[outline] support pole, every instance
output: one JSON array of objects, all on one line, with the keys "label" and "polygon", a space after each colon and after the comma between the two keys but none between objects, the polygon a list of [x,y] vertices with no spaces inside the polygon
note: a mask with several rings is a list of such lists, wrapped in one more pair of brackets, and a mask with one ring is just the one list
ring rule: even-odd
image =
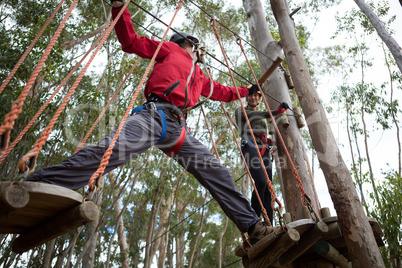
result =
[{"label": "support pole", "polygon": [[320,221],[316,223],[316,224],[313,228],[305,233],[302,237],[301,241],[296,245],[292,247],[285,253],[279,258],[279,263],[282,265],[287,265],[291,263],[300,256],[312,246],[319,240],[320,240],[323,235],[328,232],[328,227],[324,222]]},{"label": "support pole", "polygon": [[332,246],[326,241],[322,240],[320,240],[315,244],[315,248],[316,252],[334,264],[340,267],[341,268],[352,268],[352,266],[351,262],[347,259],[336,249]]},{"label": "support pole", "polygon": [[274,71],[280,64],[283,60],[282,58],[278,56],[272,63],[269,67],[264,73],[258,80],[259,85],[260,84],[263,84]]},{"label": "support pole", "polygon": [[264,253],[263,253],[256,259],[250,262],[250,268],[254,267],[256,268],[263,267],[267,267],[277,259],[297,242],[300,240],[300,235],[298,231],[294,229],[289,229],[286,233],[281,236],[275,243],[265,249]]}]

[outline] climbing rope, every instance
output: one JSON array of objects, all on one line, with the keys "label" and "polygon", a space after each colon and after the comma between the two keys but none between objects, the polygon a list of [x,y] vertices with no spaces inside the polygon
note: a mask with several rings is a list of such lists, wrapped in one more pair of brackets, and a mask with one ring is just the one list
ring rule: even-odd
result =
[{"label": "climbing rope", "polygon": [[[53,127],[64,108],[80,82],[88,68],[111,32],[118,19],[121,15],[125,9],[122,9],[115,20],[108,26],[104,33],[101,37],[101,40],[85,66],[68,92],[62,103],[57,110],[55,114],[51,120],[49,124],[42,133],[40,139],[37,140],[34,145],[34,148],[25,155],[21,160],[19,164],[19,168],[21,172],[25,172],[25,164],[29,159],[29,169],[28,173],[30,173],[34,170],[36,163],[36,159],[41,149],[47,140]],[[128,5],[129,1],[125,4]]]},{"label": "climbing rope", "polygon": [[[140,91],[140,89],[143,85],[154,62],[158,53],[177,14],[181,6],[182,6],[183,0],[180,0],[176,8],[176,10],[160,42],[157,47],[153,56],[151,59],[149,64],[138,86],[121,122],[118,127],[116,132],[107,150],[103,156],[99,167],[95,173],[91,177],[89,181],[89,191],[93,191],[98,189],[101,181],[102,176],[111,156],[113,148],[126,121],[131,111],[133,105]],[[114,25],[120,17],[121,14],[130,2],[131,1],[127,1],[122,8],[119,14],[113,22],[112,24]],[[95,181],[97,181],[97,186],[95,190]]]},{"label": "climbing rope", "polygon": [[253,178],[249,169],[245,158],[240,145],[237,140],[237,136],[230,122],[230,118],[228,113],[222,102],[220,102],[223,111],[228,122],[229,127],[231,131],[235,142],[239,151],[247,173],[251,182],[257,198],[260,205],[262,214],[264,219],[267,224],[272,225],[267,214],[267,212],[258,193],[258,191]]},{"label": "climbing rope", "polygon": [[[295,167],[293,162],[291,158],[279,129],[275,120],[272,120],[274,126],[277,132],[279,138],[284,149],[288,159],[292,167],[293,174],[294,174],[300,189],[302,196],[302,203],[308,207],[311,207],[311,199],[305,190],[300,177],[296,168]],[[261,92],[264,92],[261,88],[257,78],[248,59],[241,42],[241,39],[238,39],[237,43],[241,49],[242,52],[250,69],[258,87]],[[271,118],[274,118],[264,94],[262,95],[267,111],[268,111]]]},{"label": "climbing rope", "polygon": [[4,90],[7,85],[14,75],[21,65],[36,43],[42,35],[45,30],[56,14],[64,2],[66,0],[62,0],[58,5],[51,15],[42,27],[41,29],[24,53],[19,60],[10,73],[0,87],[0,94]]},{"label": "climbing rope", "polygon": [[121,83],[117,90],[116,90],[114,94],[109,101],[93,124],[91,128],[86,135],[79,145],[74,153],[74,154],[81,150],[83,146],[89,137],[92,133],[94,129],[97,125],[106,112],[106,111],[110,105],[116,97],[127,80],[134,70],[140,61],[142,59],[139,57],[128,73],[125,78]]},{"label": "climbing rope", "polygon": [[[241,97],[237,87],[236,84],[235,80],[231,71],[229,67],[228,69],[233,83],[236,90],[237,95],[244,115],[252,137],[252,139],[257,150],[258,155],[265,175],[267,179],[268,187],[272,197],[271,206],[274,211],[278,211],[282,209],[282,205],[277,196],[273,188],[272,182],[271,182],[268,174],[264,165],[260,150],[259,151],[258,145],[249,120],[244,106],[241,100]],[[213,28],[214,32],[223,54],[226,64],[229,66],[228,60],[225,52],[222,45],[219,34],[216,27],[215,20],[216,19],[211,19],[211,25]],[[279,206],[279,208],[274,207],[275,201]]]},{"label": "climbing rope", "polygon": [[212,142],[213,148],[215,152],[217,158],[219,162],[221,162],[214,139],[213,138],[212,132],[209,125],[208,120],[205,113],[203,106],[201,104],[201,110],[204,117],[205,122],[209,133],[211,142]]},{"label": "climbing rope", "polygon": [[42,106],[35,115],[25,127],[13,142],[7,149],[4,154],[0,157],[0,165],[3,161],[26,133],[36,120],[37,120],[44,110],[49,104],[57,94],[60,90],[69,80],[74,73],[79,67],[89,54],[95,47],[100,40],[102,36],[101,35],[94,43],[91,47],[81,59],[74,67],[60,84],[53,93],[48,99]]},{"label": "climbing rope", "polygon": [[0,153],[4,152],[7,149],[10,138],[10,134],[15,122],[19,115],[22,111],[22,107],[31,87],[39,74],[43,66],[45,61],[50,53],[60,34],[65,25],[65,24],[76,4],[77,4],[78,0],[74,0],[62,21],[48,45],[39,62],[19,97],[12,105],[11,110],[5,117],[3,124],[0,127]]}]

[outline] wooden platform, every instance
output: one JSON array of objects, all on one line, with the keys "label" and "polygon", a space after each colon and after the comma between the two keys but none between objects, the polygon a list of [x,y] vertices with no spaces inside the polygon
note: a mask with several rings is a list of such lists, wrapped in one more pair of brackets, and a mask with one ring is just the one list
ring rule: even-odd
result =
[{"label": "wooden platform", "polygon": [[[244,248],[240,244],[236,249],[235,255],[242,257],[243,264],[245,268],[259,267],[292,267],[303,264],[301,267],[333,267],[332,265],[348,268],[351,267],[350,258],[347,247],[337,222],[337,217],[328,217],[317,223],[310,219],[303,219],[286,224],[288,231],[286,232],[280,227],[275,227],[273,232],[258,242],[250,248]],[[369,218],[378,246],[384,246],[382,239],[383,234],[376,220],[372,218]]]},{"label": "wooden platform", "polygon": [[63,187],[43,183],[33,182],[22,182],[18,183],[6,182],[0,182],[0,233],[22,234],[13,242],[13,250],[20,253],[28,250],[43,243],[78,227],[96,219],[99,213],[96,205],[92,201],[84,202],[83,197],[76,192]]}]

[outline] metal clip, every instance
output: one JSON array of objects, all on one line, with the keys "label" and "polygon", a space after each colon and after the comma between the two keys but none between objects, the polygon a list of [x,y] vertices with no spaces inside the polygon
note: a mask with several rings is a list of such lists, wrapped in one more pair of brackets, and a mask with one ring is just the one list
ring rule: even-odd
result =
[{"label": "metal clip", "polygon": [[145,103],[144,105],[147,110],[157,110],[156,106],[154,102],[147,102],[149,103]]}]

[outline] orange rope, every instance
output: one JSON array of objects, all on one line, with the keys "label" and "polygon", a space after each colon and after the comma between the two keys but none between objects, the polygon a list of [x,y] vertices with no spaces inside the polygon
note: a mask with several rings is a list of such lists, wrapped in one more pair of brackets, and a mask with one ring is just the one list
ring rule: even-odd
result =
[{"label": "orange rope", "polygon": [[62,21],[48,45],[38,64],[32,74],[18,99],[14,102],[11,108],[11,111],[6,115],[3,123],[0,127],[0,143],[1,141],[0,153],[4,152],[8,146],[11,130],[12,130],[16,120],[21,112],[25,100],[28,94],[30,89],[42,68],[50,52],[64,27],[67,20],[71,14],[78,0],[74,0],[68,11]]},{"label": "orange rope", "polygon": [[[176,10],[159,44],[140,82],[139,86],[138,86],[121,122],[118,127],[116,132],[107,150],[103,156],[100,165],[97,170],[92,176],[89,181],[89,191],[95,191],[95,187],[94,185],[96,179],[97,181],[97,188],[98,190],[101,182],[101,179],[105,169],[109,162],[110,157],[114,146],[123,127],[135,101],[140,91],[140,89],[143,85],[154,62],[158,53],[171,26],[181,6],[182,6],[183,0],[180,0],[176,8]],[[130,1],[127,1],[123,7],[124,9]],[[119,17],[119,16],[115,19],[116,23]]]},{"label": "orange rope", "polygon": [[[263,161],[260,150],[258,149],[258,145],[255,138],[251,125],[249,120],[244,106],[241,100],[241,96],[239,92],[234,78],[231,70],[229,66],[229,63],[222,45],[221,42],[215,23],[215,19],[211,18],[211,24],[214,30],[215,35],[221,48],[223,56],[224,56],[228,70],[237,93],[238,99],[242,108],[243,113],[246,119],[251,135],[256,148],[257,148],[257,152],[265,175],[267,179],[268,186],[272,197],[272,200],[271,205],[274,211],[278,211],[282,209],[282,205],[278,198],[277,198],[276,194],[273,190],[272,182],[270,180],[264,164]],[[276,202],[279,206],[279,208],[275,208],[273,204]]]},{"label": "orange rope", "polygon": [[[68,92],[62,103],[51,120],[49,124],[42,133],[41,137],[36,142],[33,149],[26,154],[21,160],[19,164],[19,168],[21,172],[25,172],[25,163],[30,159],[29,169],[30,167],[30,173],[33,171],[35,164],[37,156],[43,146],[47,140],[53,127],[62,111],[63,111],[73,93],[83,77],[89,66],[92,62],[96,55],[99,51],[109,35],[117,21],[120,17],[124,9],[122,9],[115,20],[109,25],[105,32],[102,36],[102,38],[94,52],[72,86]],[[126,7],[128,5],[129,1],[128,0],[125,4]]]},{"label": "orange rope", "polygon": [[221,162],[218,151],[217,152],[217,148],[213,138],[212,132],[209,125],[208,120],[205,113],[203,106],[201,104],[201,109],[207,126],[208,132],[209,132],[211,141],[216,155],[219,162]]},{"label": "orange rope", "polygon": [[100,40],[102,36],[102,34],[94,43],[92,46],[75,66],[61,83],[56,89],[52,95],[49,98],[43,105],[31,120],[25,127],[18,136],[13,142],[7,149],[5,153],[0,157],[0,165],[3,161],[17,144],[41,114],[60,90],[68,81],[81,64],[93,49]]},{"label": "orange rope", "polygon": [[[292,167],[292,170],[295,176],[301,192],[302,194],[302,201],[304,205],[309,206],[311,205],[311,199],[305,190],[297,170],[296,169],[288,151],[282,136],[275,120],[272,120],[278,135],[279,139],[280,139],[288,159]],[[237,43],[240,47],[243,53],[249,67],[260,91],[262,91],[261,87],[248,59],[241,42],[241,38],[237,38]],[[266,106],[266,108],[269,113],[271,118],[274,119],[267,101],[263,93],[262,95],[263,99]],[[273,201],[272,204],[273,206]]]},{"label": "orange rope", "polygon": [[74,153],[74,154],[81,150],[83,146],[89,137],[92,133],[94,129],[104,115],[106,111],[112,102],[120,91],[123,86],[138,64],[141,59],[140,56],[136,61],[132,68],[130,70],[125,78],[122,82],[119,87],[109,101],[97,118],[91,128],[86,135],[79,145]]},{"label": "orange rope", "polygon": [[269,224],[267,225],[272,225],[267,214],[267,212],[258,193],[258,191],[253,178],[252,179],[251,173],[249,169],[243,153],[241,149],[240,145],[237,140],[237,137],[230,122],[229,115],[222,102],[220,102],[223,110],[228,122],[229,126],[234,138],[234,140],[240,153],[243,162],[245,167],[246,171],[247,172],[251,182],[261,208],[261,211],[263,215],[264,220]]},{"label": "orange rope", "polygon": [[41,29],[22,56],[8,76],[5,80],[0,87],[0,93],[3,91],[16,72],[19,68],[22,63],[30,52],[43,33],[44,31],[52,20],[62,5],[65,0],[62,0],[58,5],[54,11],[45,23]]}]

